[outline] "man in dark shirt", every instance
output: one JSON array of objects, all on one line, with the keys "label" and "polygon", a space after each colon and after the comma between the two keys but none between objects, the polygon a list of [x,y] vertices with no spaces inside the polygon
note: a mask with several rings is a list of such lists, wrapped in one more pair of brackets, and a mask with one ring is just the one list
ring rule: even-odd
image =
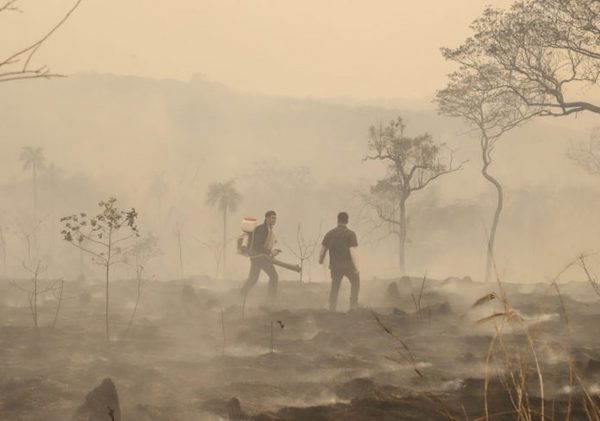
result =
[{"label": "man in dark shirt", "polygon": [[327,232],[322,242],[322,247],[319,258],[319,263],[323,264],[327,251],[329,251],[329,265],[332,281],[329,299],[329,307],[330,311],[335,311],[342,278],[346,276],[351,283],[350,308],[355,310],[358,306],[358,297],[360,286],[360,282],[357,250],[358,244],[356,234],[347,227],[349,217],[346,212],[340,212],[337,216],[337,227]]},{"label": "man in dark shirt", "polygon": [[245,298],[248,293],[257,282],[261,270],[265,272],[269,277],[268,296],[270,302],[276,297],[278,282],[278,275],[273,264],[272,258],[278,255],[281,250],[274,248],[276,240],[273,230],[277,217],[275,211],[266,211],[264,223],[255,228],[249,240],[249,255],[251,262],[249,273],[247,280],[241,289],[241,293]]}]

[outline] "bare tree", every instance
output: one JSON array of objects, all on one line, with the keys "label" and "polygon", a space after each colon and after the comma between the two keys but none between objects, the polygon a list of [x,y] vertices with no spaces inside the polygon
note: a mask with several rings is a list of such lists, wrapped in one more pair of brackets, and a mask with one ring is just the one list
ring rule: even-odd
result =
[{"label": "bare tree", "polygon": [[460,47],[453,49],[443,49],[443,56],[477,72],[487,67],[494,67],[494,72],[488,72],[488,84],[505,95],[509,95],[522,106],[529,108],[528,113],[543,116],[563,116],[584,111],[600,113],[600,105],[593,100],[598,91],[598,82],[600,74],[600,3],[596,0],[523,0],[515,2],[508,10],[487,7],[480,18],[474,21],[471,27],[474,33]]},{"label": "bare tree", "polygon": [[475,69],[463,65],[460,70],[450,75],[447,87],[437,92],[437,101],[440,113],[453,117],[458,117],[464,120],[474,131],[479,138],[482,163],[481,173],[485,179],[493,185],[496,190],[497,203],[489,233],[487,245],[485,280],[489,279],[491,272],[492,259],[497,229],[503,205],[503,189],[501,184],[489,171],[497,141],[508,131],[531,118],[539,114],[539,110],[530,110],[526,105],[504,90],[496,88],[493,82],[498,70],[492,66]]},{"label": "bare tree", "polygon": [[[486,271],[486,280],[490,277],[491,261],[498,222],[503,203],[502,186],[488,171],[496,141],[507,131],[536,116],[564,116],[584,111],[600,113],[600,106],[592,101],[597,90],[600,73],[600,3],[596,0],[523,0],[514,3],[508,10],[487,7],[482,16],[471,24],[473,35],[465,40],[457,49],[443,48],[442,52],[445,58],[458,64],[460,69],[449,76],[448,86],[437,93],[439,109],[443,114],[462,118],[479,133],[483,165],[481,174],[496,188],[498,200],[488,240]],[[593,154],[587,153],[586,165],[593,165]],[[586,154],[577,153],[580,159]]]},{"label": "bare tree", "polygon": [[32,262],[33,258],[32,253],[32,248],[37,252],[35,247],[36,243],[35,240],[36,234],[45,217],[44,217],[31,227],[27,227],[24,223],[17,221],[17,225],[18,229],[17,235],[22,239],[25,244],[27,253],[27,260]]},{"label": "bare tree", "polygon": [[369,149],[372,153],[363,159],[368,160],[380,160],[388,165],[388,175],[371,187],[370,195],[366,195],[364,199],[368,205],[376,211],[379,218],[394,227],[394,233],[398,234],[399,246],[398,262],[401,274],[405,274],[406,269],[405,252],[407,238],[408,220],[406,203],[413,193],[422,190],[435,180],[442,176],[462,169],[464,161],[455,166],[452,150],[445,156],[443,152],[444,145],[435,142],[430,134],[426,133],[415,137],[408,137],[405,133],[405,124],[400,116],[386,126],[371,126],[369,130]]},{"label": "bare tree", "polygon": [[39,296],[55,290],[56,288],[56,282],[52,281],[44,285],[40,285],[40,274],[48,268],[39,260],[35,262],[35,266],[29,266],[27,263],[23,262],[23,267],[30,275],[30,287],[25,287],[18,285],[15,281],[11,282],[11,285],[27,294],[31,314],[35,330],[39,327],[38,298]]},{"label": "bare tree", "polygon": [[53,320],[52,327],[55,328],[57,323],[59,314],[61,307],[62,302],[64,298],[64,281],[63,279],[59,279],[56,287],[54,288],[52,292],[57,301],[54,319]]},{"label": "bare tree", "polygon": [[135,237],[140,237],[136,223],[138,214],[134,208],[128,211],[117,209],[115,197],[99,202],[98,205],[102,211],[92,218],[85,213],[75,214],[61,218],[64,225],[62,232],[64,240],[92,256],[93,261],[104,268],[105,274],[106,295],[105,306],[105,322],[106,344],[110,345],[109,322],[109,293],[110,271],[111,267],[119,263],[125,263],[127,258],[127,241]]},{"label": "bare tree", "polygon": [[142,287],[144,283],[143,274],[146,265],[148,261],[160,253],[158,246],[158,239],[151,234],[143,238],[141,238],[130,247],[125,256],[127,258],[132,256],[136,272],[136,278],[137,282],[136,289],[136,301],[126,329],[125,333],[129,332],[135,318],[141,297]]},{"label": "bare tree", "polygon": [[[22,48],[15,52],[8,54],[4,59],[0,59],[0,82],[5,82],[23,79],[47,78],[63,76],[60,74],[51,72],[47,66],[33,67],[30,65],[35,54],[42,45],[68,20],[71,15],[81,4],[82,0],[77,0],[64,16],[48,31],[34,42]],[[20,11],[17,5],[18,0],[2,0],[0,3],[0,13]]]},{"label": "bare tree", "polygon": [[298,224],[296,232],[296,246],[292,247],[286,243],[286,246],[294,256],[300,260],[300,275],[299,282],[303,282],[303,277],[305,265],[305,262],[311,258],[317,248],[321,232],[321,226],[319,227],[319,231],[316,237],[311,241],[306,240],[303,233],[301,224]]}]

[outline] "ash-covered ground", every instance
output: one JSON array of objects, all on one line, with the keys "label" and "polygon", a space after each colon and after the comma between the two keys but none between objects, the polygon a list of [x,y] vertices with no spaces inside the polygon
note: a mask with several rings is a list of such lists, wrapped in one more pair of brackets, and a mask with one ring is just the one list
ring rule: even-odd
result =
[{"label": "ash-covered ground", "polygon": [[[265,306],[266,286],[263,280],[252,291],[244,307],[234,283],[201,279],[144,282],[134,322],[128,327],[137,296],[137,280],[114,281],[110,286],[110,348],[105,345],[105,285],[101,282],[66,282],[55,326],[57,298],[48,295],[39,305],[39,328],[35,331],[26,294],[4,281],[0,295],[0,420],[125,420],[129,421],[246,419],[251,420],[475,420],[488,414],[490,419],[517,419],[519,414],[550,419],[592,419],[600,398],[600,300],[589,283],[535,284],[483,283],[453,277],[446,280],[399,279],[362,281],[360,310],[347,312],[349,289],[347,281],[340,292],[338,313],[326,311],[329,283],[280,282],[278,302]],[[85,412],[86,397],[101,396],[97,416]],[[113,383],[118,395],[118,403],[110,401]],[[477,300],[493,292],[493,297],[472,307]]]}]

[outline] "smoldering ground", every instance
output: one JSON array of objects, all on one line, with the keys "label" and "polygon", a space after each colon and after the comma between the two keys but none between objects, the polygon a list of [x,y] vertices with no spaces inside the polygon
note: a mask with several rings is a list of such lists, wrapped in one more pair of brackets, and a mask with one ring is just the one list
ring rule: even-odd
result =
[{"label": "smoldering ground", "polygon": [[[70,420],[88,393],[108,377],[115,383],[123,420],[300,419],[445,419],[483,416],[486,411],[497,419],[514,419],[514,389],[509,376],[527,373],[519,383],[532,413],[544,406],[547,413],[566,414],[569,398],[575,403],[570,410],[574,419],[586,412],[580,402],[597,391],[599,379],[600,339],[588,333],[598,325],[600,299],[590,294],[590,284],[561,281],[560,295],[547,284],[501,284],[505,295],[518,318],[495,317],[486,322],[481,320],[504,311],[497,285],[458,278],[443,280],[416,278],[363,281],[361,310],[346,313],[349,286],[343,286],[340,295],[341,312],[326,312],[328,284],[281,281],[277,310],[264,307],[266,284],[260,281],[243,308],[237,289],[205,279],[193,278],[171,281],[146,281],[136,317],[128,328],[137,281],[120,279],[112,284],[110,321],[113,336],[108,350],[103,338],[103,284],[74,282],[65,284],[65,299],[54,327],[49,325],[56,311],[56,299],[40,302],[40,327],[35,331],[30,325],[31,315],[25,298],[15,288],[3,287],[0,314],[8,322],[0,328],[2,387],[0,411],[4,420]],[[544,378],[541,389],[534,360]]]}]

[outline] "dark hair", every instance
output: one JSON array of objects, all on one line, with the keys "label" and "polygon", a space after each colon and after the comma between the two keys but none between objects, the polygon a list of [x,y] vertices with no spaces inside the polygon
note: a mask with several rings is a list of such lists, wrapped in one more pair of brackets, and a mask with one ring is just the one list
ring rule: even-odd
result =
[{"label": "dark hair", "polygon": [[272,210],[270,210],[265,213],[265,218],[269,218],[268,217],[276,215],[276,212]]},{"label": "dark hair", "polygon": [[338,212],[337,219],[338,223],[343,224],[347,224],[349,219],[348,213],[344,212],[340,212],[339,214]]}]

